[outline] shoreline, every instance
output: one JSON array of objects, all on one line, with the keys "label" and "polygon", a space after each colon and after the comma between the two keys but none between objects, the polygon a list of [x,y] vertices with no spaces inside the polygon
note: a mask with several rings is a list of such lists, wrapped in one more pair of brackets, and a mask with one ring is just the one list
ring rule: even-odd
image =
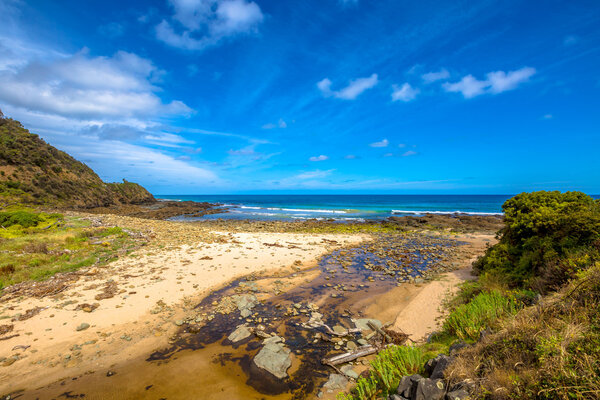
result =
[{"label": "shoreline", "polygon": [[[80,283],[59,295],[61,300],[27,299],[4,306],[3,315],[12,306],[11,314],[48,306],[30,319],[14,322],[18,337],[0,342],[0,354],[10,353],[15,346],[32,346],[18,353],[24,358],[0,369],[0,378],[10,386],[0,386],[0,393],[8,393],[26,387],[28,394],[34,381],[37,388],[86,371],[115,369],[125,361],[147,356],[151,349],[167,344],[183,323],[179,323],[191,309],[192,305],[231,285],[233,281],[249,274],[253,280],[263,279],[271,283],[291,274],[297,282],[284,289],[291,290],[304,282],[316,279],[322,273],[314,268],[319,258],[338,248],[371,240],[367,234],[266,232],[264,226],[259,226],[256,232],[219,231],[199,224],[149,220],[111,215],[88,215],[87,218],[96,219],[107,225],[125,225],[134,229],[145,229],[145,235],[154,236],[150,245],[137,251],[136,258],[120,259],[97,271],[81,270]],[[117,286],[112,297],[95,301],[96,290],[107,290],[111,275]],[[380,313],[385,301],[380,300],[380,312],[376,310],[377,299],[384,299],[386,291],[372,298],[370,313]],[[408,297],[416,297],[433,282],[409,290],[405,307],[410,304]],[[96,303],[101,305],[89,313],[73,310],[81,304],[92,305]],[[63,337],[60,343],[54,342],[51,335]],[[200,271],[203,276],[201,288],[197,282]],[[83,323],[90,325],[82,331],[76,330]],[[81,290],[95,286],[88,294]],[[170,238],[161,237],[166,229]],[[110,323],[102,321],[110,315]],[[445,234],[433,232],[434,237]]]}]

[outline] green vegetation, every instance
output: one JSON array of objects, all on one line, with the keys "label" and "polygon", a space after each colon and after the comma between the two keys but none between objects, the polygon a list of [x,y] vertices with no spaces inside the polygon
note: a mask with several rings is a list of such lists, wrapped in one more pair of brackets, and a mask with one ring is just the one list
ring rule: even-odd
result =
[{"label": "green vegetation", "polygon": [[154,200],[151,194],[139,185],[125,181],[121,183],[105,183],[87,166],[67,154],[49,145],[36,135],[31,133],[17,121],[0,116],[0,204],[51,204],[64,206],[87,207],[106,206],[116,204],[140,203]]},{"label": "green vegetation", "polygon": [[341,393],[337,396],[338,400],[372,399],[387,395],[389,393],[394,391],[398,385],[402,376],[423,372],[423,366],[425,361],[423,348],[419,347],[405,346],[392,346],[381,351],[371,363],[372,373],[367,377],[360,378],[354,390],[348,394]]},{"label": "green vegetation", "polygon": [[483,292],[474,297],[471,301],[461,305],[455,309],[449,314],[444,323],[444,331],[461,339],[467,339],[476,340],[482,331],[491,326],[500,318],[506,316],[515,314],[522,304],[513,295],[503,295],[499,291],[494,290]]},{"label": "green vegetation", "polygon": [[520,194],[506,201],[503,207],[505,214],[505,227],[501,232],[500,242],[489,248],[485,255],[474,266],[479,273],[492,271],[508,279],[511,285],[517,287],[529,287],[542,293],[558,288],[579,271],[589,267],[599,258],[598,249],[600,245],[600,202],[580,192],[535,192]]},{"label": "green vegetation", "polygon": [[[404,348],[406,352],[420,351],[423,361],[441,352],[447,352],[450,345],[460,339],[473,344],[459,353],[446,372],[451,384],[470,379],[475,385],[472,397],[479,399],[595,399],[600,397],[600,202],[580,192],[537,192],[519,194],[502,205],[506,215],[506,225],[499,234],[499,242],[474,264],[480,279],[463,284],[458,293],[446,303],[450,312],[441,331],[432,337],[431,342],[418,347]],[[397,385],[398,377],[421,371],[417,366],[409,370],[403,366],[411,364],[390,362],[390,356],[382,351],[372,363],[370,377],[360,379],[351,394],[339,394],[338,399],[349,400],[382,398]],[[536,292],[547,294],[536,303]],[[479,339],[485,329],[489,333]]]},{"label": "green vegetation", "polygon": [[69,218],[59,214],[49,214],[37,212],[30,209],[18,209],[0,210],[0,290],[10,285],[29,280],[42,280],[61,272],[74,271],[83,267],[105,263],[135,247],[136,243],[129,235],[119,227],[103,228],[90,227],[87,221],[76,218]]}]

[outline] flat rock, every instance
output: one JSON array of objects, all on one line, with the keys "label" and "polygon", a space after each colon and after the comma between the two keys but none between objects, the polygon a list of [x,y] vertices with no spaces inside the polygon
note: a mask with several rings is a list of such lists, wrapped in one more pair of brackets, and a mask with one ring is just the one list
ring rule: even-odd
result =
[{"label": "flat rock", "polygon": [[331,374],[328,381],[324,384],[323,388],[329,391],[331,391],[344,390],[347,384],[348,384],[348,380],[345,376],[338,374]]},{"label": "flat rock", "polygon": [[232,343],[236,343],[245,339],[251,335],[251,332],[248,327],[244,324],[243,325],[239,325],[228,337],[228,338]]},{"label": "flat rock", "polygon": [[287,370],[291,365],[290,350],[283,346],[281,338],[274,336],[264,341],[264,346],[254,358],[254,362],[258,367],[267,371],[279,379],[285,379],[288,375]]},{"label": "flat rock", "polygon": [[372,323],[379,328],[381,328],[383,324],[379,320],[375,319],[371,319],[366,318],[362,319],[358,319],[354,320],[354,322],[357,328],[362,330],[363,331],[371,330],[372,329],[368,326],[368,322]]}]

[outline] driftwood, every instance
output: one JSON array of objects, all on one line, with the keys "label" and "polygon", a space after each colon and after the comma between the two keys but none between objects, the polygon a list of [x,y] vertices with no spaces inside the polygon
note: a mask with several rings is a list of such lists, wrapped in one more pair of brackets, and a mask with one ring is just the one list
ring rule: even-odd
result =
[{"label": "driftwood", "polygon": [[368,321],[367,324],[370,328],[383,336],[388,342],[392,342],[392,338],[385,332],[370,321]]},{"label": "driftwood", "polygon": [[12,334],[14,335],[4,337],[0,337],[0,341],[7,340],[11,339],[12,338],[20,336],[20,334]]},{"label": "driftwood", "polygon": [[331,358],[322,360],[322,364],[327,365],[334,367],[337,365],[349,362],[361,357],[376,353],[382,348],[378,346],[368,345],[361,347],[354,351],[345,353],[331,357]]}]

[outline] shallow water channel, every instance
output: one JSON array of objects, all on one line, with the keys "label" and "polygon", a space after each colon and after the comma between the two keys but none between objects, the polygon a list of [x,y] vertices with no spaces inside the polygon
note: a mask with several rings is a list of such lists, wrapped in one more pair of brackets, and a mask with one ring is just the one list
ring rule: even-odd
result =
[{"label": "shallow water channel", "polygon": [[[407,282],[420,282],[436,272],[452,268],[453,255],[461,242],[432,236],[381,235],[374,240],[354,247],[336,250],[322,258],[314,269],[295,271],[283,276],[238,279],[207,297],[193,310],[196,317],[182,321],[178,335],[168,345],[142,359],[127,361],[117,367],[114,376],[106,377],[102,371],[60,383],[60,398],[146,398],[165,399],[186,398],[303,399],[315,397],[334,370],[322,364],[321,359],[345,352],[365,341],[364,332],[354,333],[343,338],[330,335],[323,327],[308,326],[311,316],[320,315],[320,320],[330,327],[356,328],[356,319],[379,317],[375,315],[364,315],[368,305],[380,295]],[[290,350],[292,363],[285,379],[280,379],[256,365],[253,360],[262,347],[264,337],[275,334],[284,339],[284,346]],[[241,324],[245,324],[256,333],[233,344],[227,337]],[[242,316],[235,302],[242,296],[259,299],[253,307]]]}]

